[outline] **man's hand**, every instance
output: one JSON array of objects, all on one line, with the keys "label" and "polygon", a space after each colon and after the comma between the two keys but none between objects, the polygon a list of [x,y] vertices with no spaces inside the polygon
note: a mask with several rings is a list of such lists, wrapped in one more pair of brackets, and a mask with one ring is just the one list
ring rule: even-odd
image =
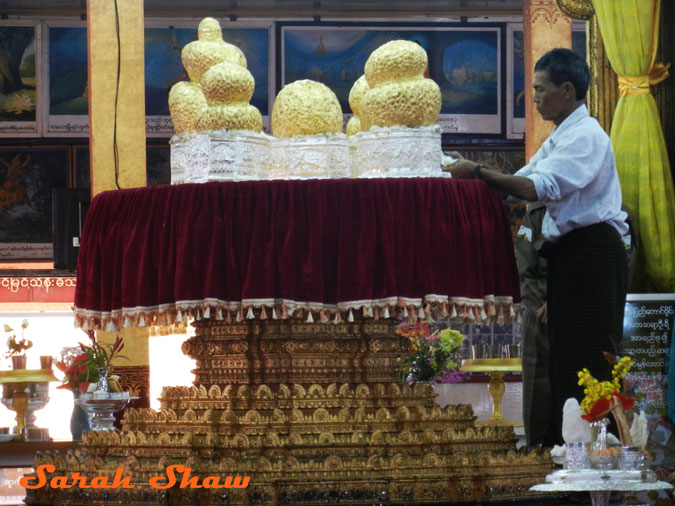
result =
[{"label": "man's hand", "polygon": [[[504,194],[511,195],[521,199],[533,202],[538,199],[534,183],[529,179],[525,177],[512,175],[482,166],[490,170],[481,170],[480,174],[480,178],[493,188]],[[450,152],[448,155],[458,160],[453,163],[443,165],[443,170],[450,173],[453,178],[468,179],[474,179],[474,170],[478,164],[474,162],[464,159],[458,152]]]},{"label": "man's hand", "polygon": [[542,324],[547,324],[548,323],[547,314],[547,303],[545,303],[537,310],[536,314],[538,322]]},{"label": "man's hand", "polygon": [[476,163],[465,159],[457,152],[451,152],[447,154],[458,161],[445,166],[444,167],[443,171],[450,172],[453,178],[466,178],[470,179],[474,177],[474,169],[477,164]]}]

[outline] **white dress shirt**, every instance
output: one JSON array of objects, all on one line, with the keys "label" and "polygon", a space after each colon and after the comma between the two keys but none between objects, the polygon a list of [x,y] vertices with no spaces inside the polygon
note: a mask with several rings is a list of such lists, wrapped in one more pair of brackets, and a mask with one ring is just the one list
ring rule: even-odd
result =
[{"label": "white dress shirt", "polygon": [[546,204],[547,210],[542,223],[542,234],[547,240],[555,242],[563,235],[573,230],[597,223],[608,222],[623,236],[628,231],[625,212],[621,211],[622,197],[611,141],[594,117],[589,116],[586,106],[582,104],[567,117],[550,135],[528,163],[514,175],[528,177],[534,184],[538,200]]}]

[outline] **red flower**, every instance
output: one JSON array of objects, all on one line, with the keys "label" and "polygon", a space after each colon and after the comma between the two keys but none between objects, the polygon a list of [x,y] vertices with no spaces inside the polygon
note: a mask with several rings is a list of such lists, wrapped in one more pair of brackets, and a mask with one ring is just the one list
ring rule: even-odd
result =
[{"label": "red flower", "polygon": [[613,393],[612,395],[617,398],[622,402],[622,406],[624,411],[627,411],[633,408],[636,399],[633,397],[625,396],[621,394],[617,393]]},{"label": "red flower", "polygon": [[[610,407],[610,399],[602,398],[595,403],[588,414],[583,414],[582,418],[590,422],[602,420],[609,413]],[[620,400],[624,411],[632,409],[636,398],[626,396],[615,392],[610,395]]]},{"label": "red flower", "polygon": [[583,414],[582,417],[585,420],[592,422],[600,420],[604,418],[607,414],[609,410],[610,400],[606,398],[601,398],[595,403],[588,414]]}]

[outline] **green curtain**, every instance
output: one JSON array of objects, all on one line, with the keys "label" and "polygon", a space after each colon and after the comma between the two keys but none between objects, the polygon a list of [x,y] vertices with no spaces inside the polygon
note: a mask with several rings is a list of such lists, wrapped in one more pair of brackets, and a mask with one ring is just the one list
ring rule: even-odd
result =
[{"label": "green curtain", "polygon": [[624,202],[634,213],[643,243],[646,273],[660,291],[675,292],[675,196],[666,147],[656,105],[649,87],[668,77],[668,66],[654,62],[657,48],[660,6],[660,0],[592,0],[609,60],[619,79],[620,96],[615,112],[610,135],[614,149]]}]

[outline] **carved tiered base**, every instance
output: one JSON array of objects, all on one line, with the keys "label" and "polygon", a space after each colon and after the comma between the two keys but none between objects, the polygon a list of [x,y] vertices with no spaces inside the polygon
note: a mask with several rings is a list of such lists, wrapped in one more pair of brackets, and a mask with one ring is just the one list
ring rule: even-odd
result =
[{"label": "carved tiered base", "polygon": [[[548,455],[515,452],[513,429],[506,427],[475,427],[472,409],[468,404],[438,408],[429,384],[406,385],[398,382],[395,357],[406,343],[394,333],[395,322],[388,320],[337,324],[308,324],[297,321],[247,321],[237,325],[205,320],[196,323],[197,336],[184,343],[184,351],[197,360],[195,387],[164,387],[159,413],[148,409],[128,409],[121,432],[86,433],[82,449],[64,456],[41,455],[37,464],[54,464],[56,475],[77,472],[87,476],[113,476],[119,466],[137,487],[133,489],[97,490],[54,490],[47,487],[29,492],[28,504],[74,504],[103,502],[107,504],[322,504],[441,503],[525,497],[530,486],[542,481],[551,467]],[[183,465],[205,485],[204,477],[219,476],[222,484],[227,476],[250,476],[248,488],[180,488],[181,472],[175,486],[165,491],[149,486],[152,477],[165,476],[170,465]]]},{"label": "carved tiered base", "polygon": [[309,384],[396,382],[399,377],[396,359],[407,350],[407,342],[395,333],[395,325],[387,320],[334,324],[310,323],[298,319],[282,320],[261,320],[253,319],[237,324],[224,324],[218,321],[206,320],[195,322],[196,336],[187,340],[182,347],[184,353],[196,360],[195,385],[229,384],[248,384],[252,387],[264,383],[269,385],[298,383]]}]

